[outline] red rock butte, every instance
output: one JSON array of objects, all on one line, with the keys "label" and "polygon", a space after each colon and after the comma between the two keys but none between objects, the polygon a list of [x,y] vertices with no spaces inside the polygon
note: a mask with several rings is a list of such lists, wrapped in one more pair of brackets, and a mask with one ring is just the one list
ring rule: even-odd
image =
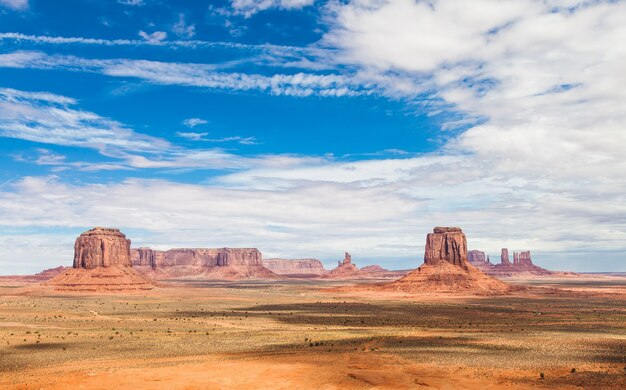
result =
[{"label": "red rock butte", "polygon": [[100,267],[120,266],[131,267],[130,252],[130,247],[131,241],[127,239],[125,235],[119,231],[119,229],[96,227],[83,233],[76,239],[74,247],[75,251],[73,264],[73,268],[94,269]]},{"label": "red rock butte", "polygon": [[154,283],[134,270],[130,259],[130,247],[131,241],[117,229],[96,227],[81,234],[75,241],[73,268],[67,270],[48,281],[48,284],[59,290],[82,292],[109,292],[143,290],[154,288]]},{"label": "red rock butte", "polygon": [[455,227],[437,227],[427,235],[424,259],[424,264],[397,281],[384,286],[384,289],[408,292],[455,292],[467,294],[501,294],[509,291],[509,286],[496,278],[486,275],[467,262],[467,239],[461,228]]},{"label": "red rock butte", "polygon": [[441,261],[446,261],[454,265],[463,267],[467,265],[467,243],[465,235],[460,227],[434,227],[433,232],[427,235],[424,259],[424,264],[435,264]]}]

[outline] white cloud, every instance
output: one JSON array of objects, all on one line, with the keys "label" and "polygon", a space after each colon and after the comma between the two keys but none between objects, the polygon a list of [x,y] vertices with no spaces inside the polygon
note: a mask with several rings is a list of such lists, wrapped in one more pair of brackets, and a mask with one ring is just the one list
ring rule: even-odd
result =
[{"label": "white cloud", "polygon": [[121,4],[131,6],[142,6],[146,4],[145,0],[118,0],[118,3]]},{"label": "white cloud", "polygon": [[190,128],[193,128],[197,126],[207,124],[208,122],[209,121],[199,118],[187,118],[189,119],[185,119],[183,122],[184,125]]},{"label": "white cloud", "polygon": [[244,15],[249,17],[256,13],[273,8],[277,8],[287,10],[299,9],[313,4],[315,0],[231,0],[231,5],[235,13]]},{"label": "white cloud", "polygon": [[195,141],[199,141],[201,140],[209,134],[206,132],[199,133],[197,132],[176,132],[177,136],[188,139],[189,140]]},{"label": "white cloud", "polygon": [[[0,90],[0,137],[12,138],[47,144],[95,149],[102,155],[111,159],[109,163],[67,162],[64,157],[41,151],[39,158],[29,159],[19,156],[19,160],[32,162],[41,165],[54,165],[60,168],[75,168],[83,170],[143,169],[170,169],[239,169],[248,168],[254,164],[264,164],[259,160],[245,158],[217,149],[198,149],[188,150],[162,139],[138,133],[122,123],[100,116],[94,113],[74,108],[76,101],[70,98],[45,92],[28,92],[5,88]],[[211,142],[238,142],[242,144],[254,143],[254,138],[231,137],[216,140],[206,139]]]},{"label": "white cloud", "polygon": [[375,86],[368,79],[335,74],[317,74],[305,73],[264,75],[233,72],[229,73],[215,71],[220,66],[209,64],[161,62],[155,61],[123,59],[101,60],[59,55],[50,56],[41,52],[17,51],[12,53],[0,54],[0,67],[51,69],[61,69],[71,71],[96,72],[115,77],[133,77],[164,85],[177,85],[226,90],[259,91],[276,95],[299,96],[320,96],[331,97],[352,96],[372,93]]},{"label": "white cloud", "polygon": [[111,148],[124,150],[145,151],[155,151],[167,146],[167,142],[159,139],[139,134],[117,122],[86,111],[77,110],[70,107],[76,103],[73,99],[44,92],[27,92],[4,88],[0,92],[0,136],[11,138],[17,138],[42,143],[93,148],[105,151]]},{"label": "white cloud", "polygon": [[0,6],[3,6],[11,9],[18,10],[24,10],[28,8],[29,4],[28,0],[0,0]]},{"label": "white cloud", "polygon": [[172,31],[178,36],[182,38],[187,38],[187,39],[195,37],[195,24],[187,24],[185,20],[185,15],[181,13],[179,16],[178,20],[172,27]]},{"label": "white cloud", "polygon": [[151,44],[158,44],[165,40],[167,37],[167,33],[163,31],[156,31],[152,33],[147,33],[142,30],[140,30],[138,34],[141,38],[142,38],[147,42]]},{"label": "white cloud", "polygon": [[194,141],[199,141],[215,143],[222,143],[233,142],[238,143],[244,145],[254,145],[258,144],[258,143],[255,137],[248,137],[234,136],[218,138],[211,138],[207,137],[209,133],[185,132],[177,132],[176,135],[183,138]]}]

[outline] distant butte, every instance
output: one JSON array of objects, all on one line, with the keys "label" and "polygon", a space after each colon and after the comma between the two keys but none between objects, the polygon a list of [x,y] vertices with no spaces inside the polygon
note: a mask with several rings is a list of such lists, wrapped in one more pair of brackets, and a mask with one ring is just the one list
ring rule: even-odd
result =
[{"label": "distant butte", "polygon": [[[471,263],[485,273],[494,276],[503,277],[529,275],[555,275],[556,273],[533,264],[530,251],[524,251],[519,253],[515,252],[513,254],[513,263],[510,262],[509,256],[509,252],[507,248],[502,248],[501,253],[501,261],[497,264],[492,264],[488,262],[481,262],[475,257],[470,258]],[[472,252],[484,253],[478,251],[469,251]]]},{"label": "distant butte", "polygon": [[261,252],[254,248],[181,248],[162,251],[145,248],[131,249],[130,256],[133,267],[142,273],[157,278],[168,278],[173,277],[234,280],[248,278],[257,278],[264,279],[279,278],[279,276],[264,266]]},{"label": "distant butte", "polygon": [[400,279],[385,286],[384,289],[408,292],[458,292],[474,294],[501,294],[509,291],[509,286],[503,282],[485,274],[467,262],[467,245],[466,236],[459,227],[437,227],[427,235],[424,262],[420,267]]},{"label": "distant butte", "polygon": [[359,278],[359,276],[362,276],[362,272],[352,262],[351,254],[345,251],[343,260],[338,261],[338,266],[329,272],[325,277],[332,278],[344,279],[353,278]]},{"label": "distant butte", "polygon": [[263,265],[271,271],[277,274],[293,277],[317,277],[328,273],[319,259],[310,258],[300,259],[289,259],[271,258],[262,260]]}]

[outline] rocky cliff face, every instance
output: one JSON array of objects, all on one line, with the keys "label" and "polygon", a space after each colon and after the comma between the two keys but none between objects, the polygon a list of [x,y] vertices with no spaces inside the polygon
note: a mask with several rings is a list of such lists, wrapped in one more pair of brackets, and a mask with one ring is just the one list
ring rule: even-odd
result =
[{"label": "rocky cliff face", "polygon": [[130,245],[131,241],[117,229],[96,227],[81,234],[75,241],[75,253],[74,257],[73,268],[94,269],[99,267],[120,266],[124,266],[128,267],[132,266],[130,258]]},{"label": "rocky cliff face", "polygon": [[323,266],[320,260],[311,258],[305,259],[280,259],[275,258],[271,259],[263,259],[262,264],[271,271],[280,275],[322,275],[328,272]]},{"label": "rocky cliff face", "polygon": [[467,243],[465,235],[459,227],[434,227],[433,232],[427,235],[424,259],[424,264],[435,264],[441,261],[446,261],[454,265],[463,267],[467,265]]},{"label": "rocky cliff face", "polygon": [[471,263],[485,263],[486,261],[485,252],[480,251],[476,250],[470,250],[468,253],[468,261]]},{"label": "rocky cliff face", "polygon": [[263,266],[261,253],[255,248],[187,248],[172,249],[165,251],[154,250],[149,248],[138,248],[131,250],[132,263],[135,268],[143,272],[153,271],[162,276],[182,277],[191,276],[214,276],[218,278],[261,277],[275,277],[276,275]]}]

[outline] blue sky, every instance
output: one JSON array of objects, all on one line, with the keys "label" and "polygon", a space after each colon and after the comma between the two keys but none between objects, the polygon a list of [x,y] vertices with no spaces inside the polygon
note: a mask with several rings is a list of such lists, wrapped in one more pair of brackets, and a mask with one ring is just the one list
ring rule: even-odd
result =
[{"label": "blue sky", "polygon": [[157,247],[256,246],[268,257],[318,257],[330,266],[347,249],[359,265],[380,264],[390,268],[413,268],[421,263],[425,234],[438,225],[459,225],[467,232],[470,248],[486,250],[495,258],[501,247],[534,252],[536,262],[549,268],[585,271],[625,271],[626,246],[626,160],[622,154],[626,144],[624,49],[626,7],[623,1],[519,0],[504,2],[482,0],[463,5],[453,1],[384,1],[238,0],[214,2],[147,0],[75,1],[0,0],[0,213],[0,274],[30,272],[71,262],[73,238],[94,225],[119,226],[136,244]]}]

